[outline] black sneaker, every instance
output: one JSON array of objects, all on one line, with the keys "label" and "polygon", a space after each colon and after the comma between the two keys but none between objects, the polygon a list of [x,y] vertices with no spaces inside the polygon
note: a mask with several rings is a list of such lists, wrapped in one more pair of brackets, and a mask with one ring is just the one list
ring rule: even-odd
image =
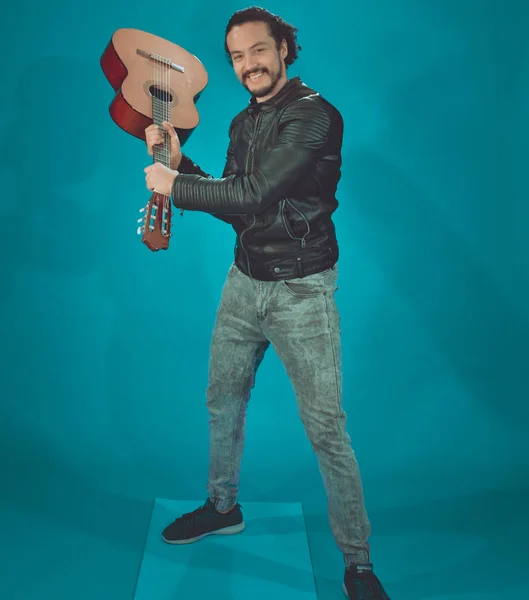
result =
[{"label": "black sneaker", "polygon": [[162,534],[163,540],[170,544],[186,544],[195,542],[208,535],[230,535],[238,533],[244,530],[245,525],[239,503],[228,513],[224,515],[216,511],[214,504],[208,499],[203,506],[190,513],[186,513],[166,527]]},{"label": "black sneaker", "polygon": [[381,583],[374,573],[372,563],[366,565],[352,566],[347,568],[345,572],[343,589],[346,596],[351,600],[390,600]]}]

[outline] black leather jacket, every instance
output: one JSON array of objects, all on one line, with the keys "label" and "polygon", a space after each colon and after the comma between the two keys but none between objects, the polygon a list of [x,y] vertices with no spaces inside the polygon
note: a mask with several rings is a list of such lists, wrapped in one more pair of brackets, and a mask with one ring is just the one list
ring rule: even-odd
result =
[{"label": "black leather jacket", "polygon": [[173,188],[173,203],[178,209],[203,211],[231,224],[236,232],[235,263],[242,272],[258,280],[277,280],[301,277],[328,269],[338,261],[338,246],[331,216],[338,206],[335,194],[341,174],[341,149],[343,133],[343,120],[337,109],[296,77],[289,80],[274,98],[258,104],[254,99],[233,120],[230,127],[230,140],[225,167],[222,178],[215,178],[205,173],[185,155],[182,160]]}]

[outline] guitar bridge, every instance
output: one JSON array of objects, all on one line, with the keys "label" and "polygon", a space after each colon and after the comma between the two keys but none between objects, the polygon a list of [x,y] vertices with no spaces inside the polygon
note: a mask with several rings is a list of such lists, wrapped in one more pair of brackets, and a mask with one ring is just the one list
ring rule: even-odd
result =
[{"label": "guitar bridge", "polygon": [[163,57],[154,53],[150,53],[143,50],[137,48],[136,53],[141,56],[148,59],[165,65],[170,67],[170,68],[183,73],[185,72],[185,68],[181,66],[174,63],[169,59]]}]

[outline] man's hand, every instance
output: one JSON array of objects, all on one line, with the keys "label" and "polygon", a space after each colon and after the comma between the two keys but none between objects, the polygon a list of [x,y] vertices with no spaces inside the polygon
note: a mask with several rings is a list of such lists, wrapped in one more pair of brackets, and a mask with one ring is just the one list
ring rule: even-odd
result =
[{"label": "man's hand", "polygon": [[[165,121],[162,124],[163,129],[167,131],[170,137],[171,168],[175,170],[179,167],[182,157],[181,145],[177,134],[172,124]],[[164,141],[164,136],[163,131],[157,124],[153,124],[145,129],[145,136],[148,154],[152,156],[154,146],[161,145]]]},{"label": "man's hand", "polygon": [[146,176],[146,185],[149,190],[167,196],[171,196],[173,184],[175,179],[178,175],[178,171],[167,168],[162,164],[158,162],[150,165],[144,169]]}]

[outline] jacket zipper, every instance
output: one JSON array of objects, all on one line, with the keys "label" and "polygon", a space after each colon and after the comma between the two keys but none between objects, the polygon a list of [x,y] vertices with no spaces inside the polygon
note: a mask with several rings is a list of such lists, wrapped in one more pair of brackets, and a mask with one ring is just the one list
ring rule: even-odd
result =
[{"label": "jacket zipper", "polygon": [[[250,169],[253,165],[253,161],[249,161],[251,157],[253,160],[253,153],[254,151],[253,146],[257,133],[261,117],[261,113],[259,113],[256,120],[253,134],[249,144],[246,162],[246,174],[249,174]],[[253,223],[246,229],[242,232],[240,237],[241,245],[246,256],[249,276],[252,277],[250,265],[249,256],[243,242],[243,238],[246,233],[253,228],[256,222],[256,217],[254,213],[253,218]]]},{"label": "jacket zipper", "polygon": [[[308,221],[303,212],[298,209],[292,205],[288,199],[283,199],[281,203],[281,216],[283,224],[287,233],[291,239],[300,241],[302,249],[306,247],[306,243],[305,239],[309,234],[311,230],[310,225]],[[307,227],[307,231],[301,238],[295,237],[291,234],[290,230],[290,226],[287,221],[286,217],[284,213],[284,209],[286,204],[287,204],[302,217]]]}]

